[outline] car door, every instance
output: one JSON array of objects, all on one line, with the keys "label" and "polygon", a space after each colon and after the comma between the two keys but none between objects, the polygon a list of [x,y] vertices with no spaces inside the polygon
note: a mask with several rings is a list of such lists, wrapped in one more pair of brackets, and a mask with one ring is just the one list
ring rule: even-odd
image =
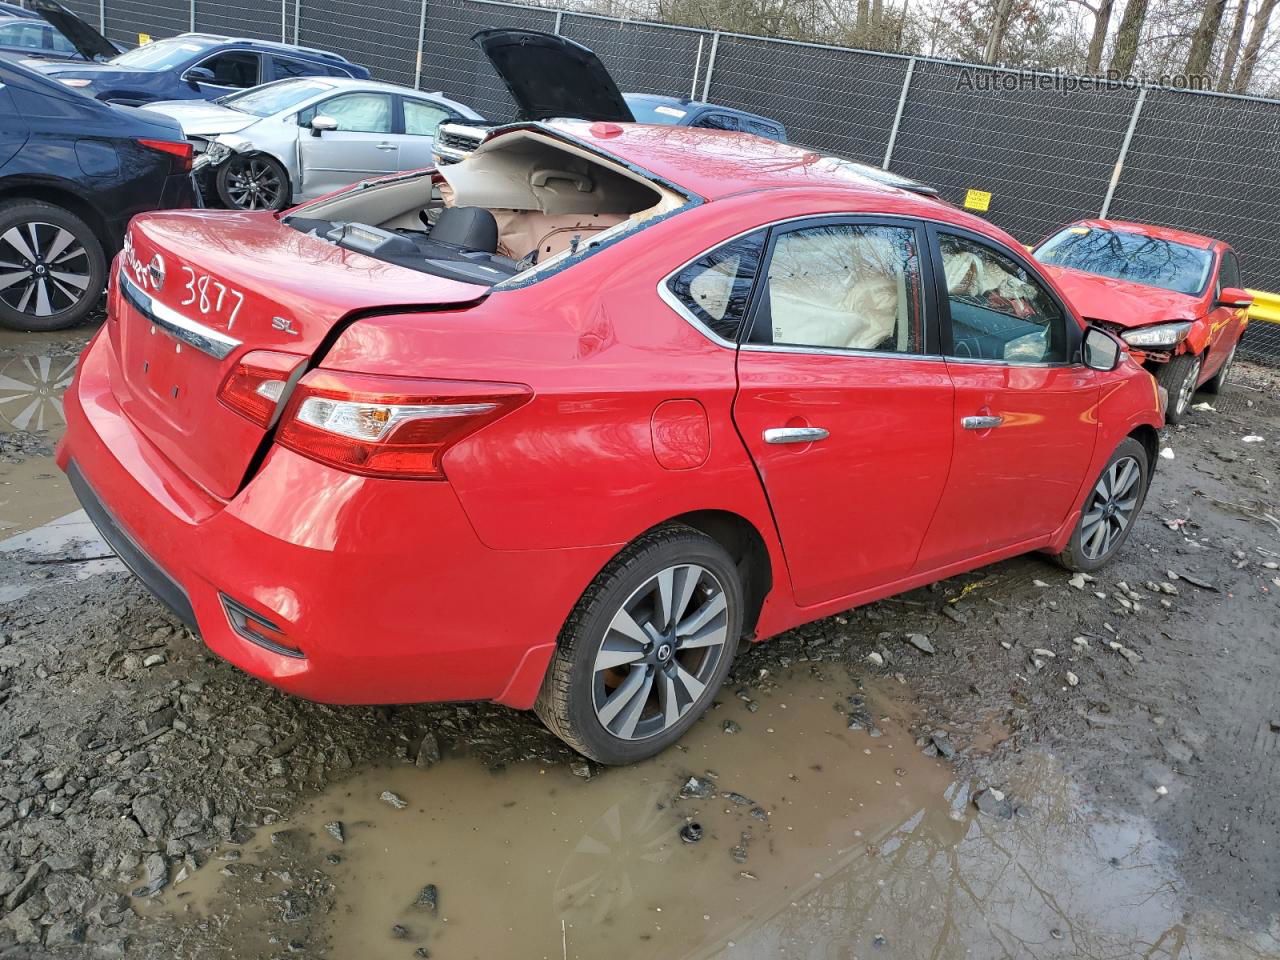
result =
[{"label": "car door", "polygon": [[393,134],[393,99],[391,94],[380,92],[352,92],[335,96],[307,108],[299,113],[299,126],[307,127],[315,116],[327,116],[338,122],[337,129],[325,132],[302,130],[298,140],[302,176],[301,193],[304,198],[313,198],[348,185],[365,177],[392,173],[398,170],[398,147]]},{"label": "car door", "polygon": [[803,220],[775,227],[753,304],[748,337],[739,350],[734,422],[759,471],[778,527],[797,603],[810,606],[898,581],[911,570],[946,482],[953,440],[953,389],[945,361],[936,352],[929,289],[930,262],[921,255],[927,240],[922,226],[907,219],[848,217]]},{"label": "car door", "polygon": [[1213,376],[1221,367],[1238,341],[1247,312],[1246,309],[1218,306],[1218,298],[1223,288],[1241,288],[1241,279],[1237,255],[1227,247],[1221,254],[1216,278],[1213,285],[1213,299],[1208,317],[1210,329],[1205,360],[1200,376],[1202,382]]},{"label": "car door", "polygon": [[259,85],[262,75],[262,56],[257,52],[241,49],[228,49],[209,56],[191,65],[182,77],[189,84],[189,69],[199,67],[212,71],[214,78],[210,81],[195,80],[194,84],[203,98],[210,99]]},{"label": "car door", "polygon": [[453,114],[441,105],[425,98],[405,96],[399,98],[402,112],[401,132],[395,138],[398,144],[398,168],[405,171],[419,169],[430,166],[435,162],[433,154],[436,130],[441,122],[453,119]]},{"label": "car door", "polygon": [[1076,505],[1096,440],[1099,387],[1096,373],[1077,361],[1081,329],[1077,321],[1023,256],[978,234],[942,226],[930,226],[929,235],[942,322],[942,345],[955,393],[954,448],[950,476],[916,568],[923,571],[974,558],[1049,534],[1058,528]]}]

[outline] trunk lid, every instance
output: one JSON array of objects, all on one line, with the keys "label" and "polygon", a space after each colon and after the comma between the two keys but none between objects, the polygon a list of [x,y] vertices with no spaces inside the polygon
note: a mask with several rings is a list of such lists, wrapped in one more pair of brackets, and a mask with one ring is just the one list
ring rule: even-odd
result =
[{"label": "trunk lid", "polygon": [[227,500],[236,494],[267,431],[221,403],[218,391],[243,356],[257,349],[294,354],[302,365],[315,354],[333,328],[354,311],[466,305],[486,296],[489,288],[424,274],[354,253],[286,226],[270,214],[176,211],[143,215],[133,220],[112,281],[109,330],[117,365],[112,377],[112,390],[130,420],[179,469],[214,496]]},{"label": "trunk lid", "polygon": [[116,46],[78,16],[55,0],[28,0],[29,7],[40,15],[65,37],[86,60],[92,61],[99,58],[112,58],[120,52]]},{"label": "trunk lid", "polygon": [[634,122],[634,117],[617,85],[599,58],[588,48],[564,37],[531,30],[513,29],[491,29],[478,32],[471,37],[490,61],[517,103],[519,119],[536,121],[557,118],[571,118],[595,121]]}]

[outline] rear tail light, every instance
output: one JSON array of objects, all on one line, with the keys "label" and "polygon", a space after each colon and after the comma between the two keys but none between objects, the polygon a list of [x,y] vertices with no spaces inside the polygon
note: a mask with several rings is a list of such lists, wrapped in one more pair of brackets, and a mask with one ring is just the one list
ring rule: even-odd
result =
[{"label": "rear tail light", "polygon": [[150,149],[170,155],[173,159],[173,173],[188,173],[192,170],[193,154],[193,148],[191,143],[187,141],[174,141],[140,138],[136,141],[141,145]]},{"label": "rear tail light", "polygon": [[254,351],[243,356],[221,386],[219,397],[222,403],[263,428],[269,427],[275,418],[276,409],[290,375],[304,358],[300,356],[270,351]]},{"label": "rear tail light", "polygon": [[451,446],[527,402],[533,394],[529,388],[518,384],[383,377],[315,370],[300,379],[282,419],[276,442],[302,455],[356,474],[389,478],[443,480],[442,457]]}]

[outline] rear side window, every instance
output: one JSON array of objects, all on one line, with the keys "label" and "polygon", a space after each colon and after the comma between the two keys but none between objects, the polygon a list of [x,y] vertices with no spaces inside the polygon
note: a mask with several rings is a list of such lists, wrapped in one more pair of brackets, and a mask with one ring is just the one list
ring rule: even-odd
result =
[{"label": "rear side window", "polygon": [[746,130],[751,133],[770,139],[779,140],[782,135],[782,131],[780,127],[748,119],[745,123]]},{"label": "rear side window", "polygon": [[1041,363],[1065,362],[1067,349],[1066,320],[1058,306],[1037,279],[1008,256],[967,237],[940,233],[938,239],[948,298],[952,339],[951,356],[967,359]]},{"label": "rear side window", "polygon": [[910,227],[839,223],[791,229],[776,238],[767,269],[767,282],[754,327],[753,340],[785,346],[920,353],[923,342],[920,266],[916,229]]},{"label": "rear side window", "polygon": [[403,98],[403,104],[405,135],[434,136],[440,123],[451,118],[449,113],[439,106],[423,101],[407,98]]},{"label": "rear side window", "polygon": [[759,267],[764,235],[762,231],[733,240],[717,248],[691,263],[669,279],[667,288],[697,320],[721,338],[735,342],[747,308],[753,282]]},{"label": "rear side window", "polygon": [[301,60],[277,57],[272,57],[274,79],[283,79],[296,77],[329,76],[328,68],[318,64]]},{"label": "rear side window", "polygon": [[697,127],[721,130],[736,131],[740,130],[740,125],[737,117],[727,114],[714,112],[705,114],[698,118],[693,125]]}]

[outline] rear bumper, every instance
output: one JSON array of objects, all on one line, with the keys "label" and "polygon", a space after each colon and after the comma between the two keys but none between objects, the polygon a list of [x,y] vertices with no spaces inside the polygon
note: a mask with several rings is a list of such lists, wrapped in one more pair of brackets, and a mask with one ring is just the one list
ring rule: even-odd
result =
[{"label": "rear bumper", "polygon": [[[349,475],[281,449],[274,449],[255,478],[229,503],[217,500],[187,479],[127,420],[109,386],[114,372],[109,337],[100,335],[89,345],[65,402],[68,428],[57,455],[90,517],[136,575],[219,656],[268,683],[299,696],[328,703],[389,703],[489,699],[522,708],[532,706],[563,622],[592,577],[608,559],[610,548],[544,551],[493,551],[480,543],[448,483],[380,480]],[[304,655],[298,657],[247,639],[229,621],[223,596],[269,621]]]}]

